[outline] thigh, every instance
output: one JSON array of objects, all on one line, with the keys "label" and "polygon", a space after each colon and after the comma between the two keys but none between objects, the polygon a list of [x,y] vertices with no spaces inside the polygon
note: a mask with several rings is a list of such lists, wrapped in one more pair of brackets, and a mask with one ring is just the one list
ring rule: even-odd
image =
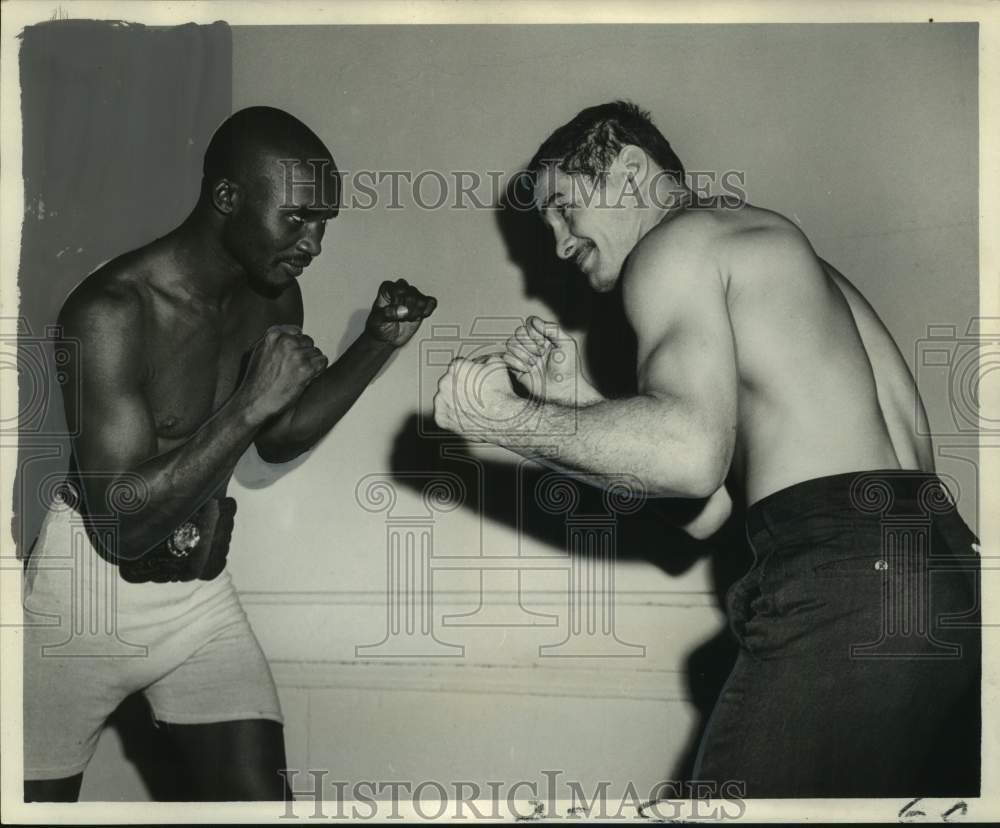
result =
[{"label": "thigh", "polygon": [[165,724],[166,732],[182,756],[197,799],[204,801],[284,801],[291,798],[281,771],[286,767],[282,724],[265,718],[200,724]]},{"label": "thigh", "polygon": [[153,710],[154,718],[165,726],[165,731],[182,755],[195,798],[210,801],[283,800],[286,792],[284,778],[277,772],[285,768],[282,718],[277,692],[266,660],[234,593],[226,605],[218,607],[209,617],[196,621],[205,626],[205,642],[178,667],[144,690]]},{"label": "thigh", "polygon": [[143,669],[146,659],[122,658],[77,654],[67,643],[73,644],[71,625],[64,618],[60,624],[52,626],[25,625],[23,641],[23,747],[24,779],[34,781],[50,781],[74,778],[83,772],[90,762],[107,719],[128,693],[140,688],[146,679]]},{"label": "thigh", "polygon": [[807,658],[758,659],[743,650],[722,692],[704,734],[695,771],[696,779],[741,784],[747,798],[909,796],[923,793],[927,759],[943,723],[955,724],[956,701],[950,692],[953,668],[945,663],[916,660],[876,659],[857,660],[839,659],[820,653]]},{"label": "thigh", "polygon": [[155,719],[166,723],[191,725],[257,719],[269,719],[280,724],[283,720],[276,690],[267,661],[239,603],[235,591],[231,590],[228,596],[206,616],[192,616],[192,625],[198,628],[198,637],[202,643],[175,668],[144,689]]},{"label": "thigh", "polygon": [[717,783],[734,783],[740,786],[741,795],[753,798],[770,773],[779,773],[768,754],[779,756],[782,752],[776,738],[780,732],[781,722],[775,713],[776,689],[766,673],[765,665],[742,648],[731,673],[723,686],[702,736],[693,771],[693,779]]}]

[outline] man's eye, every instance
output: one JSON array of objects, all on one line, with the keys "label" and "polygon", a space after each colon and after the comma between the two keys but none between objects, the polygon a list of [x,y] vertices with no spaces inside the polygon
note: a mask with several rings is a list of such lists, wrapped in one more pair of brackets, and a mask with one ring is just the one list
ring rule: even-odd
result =
[{"label": "man's eye", "polygon": [[303,217],[297,214],[289,214],[288,219],[291,223],[300,225],[306,223]]}]

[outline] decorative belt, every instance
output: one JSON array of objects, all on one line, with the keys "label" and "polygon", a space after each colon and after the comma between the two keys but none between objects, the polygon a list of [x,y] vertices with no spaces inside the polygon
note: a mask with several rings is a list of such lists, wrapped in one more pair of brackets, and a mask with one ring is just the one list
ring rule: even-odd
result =
[{"label": "decorative belt", "polygon": [[195,579],[214,580],[225,568],[237,506],[234,497],[208,500],[190,520],[177,529],[171,536],[136,559],[115,559],[122,578],[130,583],[190,581]]}]

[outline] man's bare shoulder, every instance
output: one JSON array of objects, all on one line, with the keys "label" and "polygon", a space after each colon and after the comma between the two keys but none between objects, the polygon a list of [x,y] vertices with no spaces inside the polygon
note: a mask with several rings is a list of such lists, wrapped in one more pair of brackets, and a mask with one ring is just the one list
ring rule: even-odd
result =
[{"label": "man's bare shoulder", "polygon": [[676,214],[668,216],[645,235],[636,246],[629,261],[644,262],[660,260],[683,260],[690,264],[700,261],[706,264],[720,259],[729,248],[743,246],[763,247],[792,242],[802,243],[806,238],[790,220],[776,212],[744,203],[737,206],[722,206],[718,199],[696,202]]},{"label": "man's bare shoulder", "polygon": [[[666,301],[673,292],[696,292],[707,296],[719,287],[730,301],[749,287],[779,282],[786,293],[792,284],[822,280],[822,266],[805,235],[791,220],[776,212],[744,203],[737,208],[700,203],[664,220],[645,235],[629,257],[623,283],[626,307],[639,306],[651,300]],[[802,274],[814,274],[815,279],[802,279]]]},{"label": "man's bare shoulder", "polygon": [[64,335],[83,339],[95,337],[110,338],[115,341],[128,340],[132,334],[137,334],[141,323],[148,288],[149,261],[142,251],[136,251],[116,258],[104,264],[81,281],[65,300],[58,317]]},{"label": "man's bare shoulder", "polygon": [[622,275],[622,288],[626,314],[633,325],[642,325],[644,319],[664,317],[664,309],[676,307],[681,303],[707,306],[723,295],[717,262],[719,243],[727,231],[723,222],[709,212],[686,211],[670,217],[649,231],[634,248],[628,259]]},{"label": "man's bare shoulder", "polygon": [[686,209],[682,212],[668,217],[649,231],[636,245],[628,258],[624,274],[625,293],[640,298],[650,290],[664,289],[671,284],[679,287],[689,279],[698,278],[707,269],[713,269],[720,243],[731,230],[726,222],[714,210]]},{"label": "man's bare shoulder", "polygon": [[738,210],[720,211],[727,229],[720,252],[724,257],[725,270],[729,274],[756,269],[775,275],[782,274],[786,265],[801,271],[803,263],[810,265],[810,270],[819,268],[820,263],[806,235],[796,223],[778,212],[744,203]]}]

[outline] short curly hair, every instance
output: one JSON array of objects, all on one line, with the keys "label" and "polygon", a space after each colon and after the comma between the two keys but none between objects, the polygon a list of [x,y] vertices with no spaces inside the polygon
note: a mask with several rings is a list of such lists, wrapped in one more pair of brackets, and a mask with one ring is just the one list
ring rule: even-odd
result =
[{"label": "short curly hair", "polygon": [[653,123],[649,113],[631,102],[621,100],[585,108],[571,120],[554,131],[539,148],[528,167],[529,173],[536,174],[545,166],[555,166],[567,173],[580,173],[594,179],[604,176],[622,147],[628,144],[639,146],[663,169],[670,174],[680,183],[684,182],[685,171],[683,165],[664,136]]}]

